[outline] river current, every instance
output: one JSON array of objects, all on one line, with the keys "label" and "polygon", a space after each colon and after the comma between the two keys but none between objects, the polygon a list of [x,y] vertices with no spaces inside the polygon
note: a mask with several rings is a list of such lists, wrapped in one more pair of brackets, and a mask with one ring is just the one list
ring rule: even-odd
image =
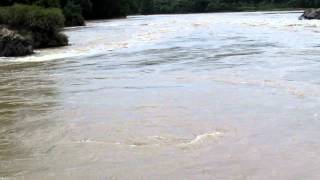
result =
[{"label": "river current", "polygon": [[61,48],[38,50],[34,55],[21,58],[0,58],[0,179],[231,179],[266,179],[320,179],[320,31],[320,21],[297,20],[301,13],[291,12],[251,12],[243,13],[133,16],[123,19],[87,22],[87,26],[66,29],[65,33],[69,36],[71,45]]}]

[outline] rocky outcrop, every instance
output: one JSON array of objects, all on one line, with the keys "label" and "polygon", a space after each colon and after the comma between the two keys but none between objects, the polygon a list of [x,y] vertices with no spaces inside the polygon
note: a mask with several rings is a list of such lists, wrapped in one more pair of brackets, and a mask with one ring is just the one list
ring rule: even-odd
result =
[{"label": "rocky outcrop", "polygon": [[320,19],[320,9],[308,9],[304,11],[303,15],[301,15],[299,19],[301,20],[304,19]]},{"label": "rocky outcrop", "polygon": [[13,56],[23,56],[28,55],[33,53],[33,49],[32,40],[26,38],[21,35],[17,32],[13,30],[11,30],[5,27],[0,27],[0,56],[10,57]]}]

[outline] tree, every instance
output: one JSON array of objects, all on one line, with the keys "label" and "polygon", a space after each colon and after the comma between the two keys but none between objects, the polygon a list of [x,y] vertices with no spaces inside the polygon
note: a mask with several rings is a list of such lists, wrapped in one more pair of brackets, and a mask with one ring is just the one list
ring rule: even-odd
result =
[{"label": "tree", "polygon": [[81,26],[85,24],[84,19],[82,15],[82,9],[80,4],[77,4],[73,1],[68,1],[64,8],[63,9],[63,13],[66,19],[65,25],[68,26]]},{"label": "tree", "polygon": [[146,15],[151,14],[153,13],[154,5],[154,0],[142,0],[141,7],[141,14],[142,14]]}]

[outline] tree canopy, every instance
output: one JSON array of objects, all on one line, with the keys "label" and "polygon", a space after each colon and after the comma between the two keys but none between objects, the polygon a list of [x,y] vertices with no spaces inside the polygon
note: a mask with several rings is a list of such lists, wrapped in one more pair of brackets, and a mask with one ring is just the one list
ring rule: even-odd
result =
[{"label": "tree canopy", "polygon": [[48,8],[61,8],[66,19],[66,25],[80,25],[84,24],[84,19],[99,19],[106,18],[123,17],[129,14],[150,14],[173,13],[198,13],[207,12],[230,11],[253,10],[277,8],[297,8],[320,7],[320,0],[0,0],[0,6],[9,6],[16,3],[23,4],[31,4]]}]

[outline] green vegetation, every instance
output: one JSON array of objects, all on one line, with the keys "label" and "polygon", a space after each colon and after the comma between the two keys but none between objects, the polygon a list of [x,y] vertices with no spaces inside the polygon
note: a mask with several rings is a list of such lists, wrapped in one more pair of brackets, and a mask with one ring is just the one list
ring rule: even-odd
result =
[{"label": "green vegetation", "polygon": [[210,12],[233,11],[260,10],[264,10],[298,8],[320,7],[320,0],[1,0],[0,6],[9,6],[16,3],[40,6],[46,8],[61,8],[65,18],[65,25],[69,26],[84,25],[84,19],[100,19],[120,17],[124,17],[129,14],[151,14],[174,13],[197,13]]},{"label": "green vegetation", "polygon": [[0,8],[0,23],[5,25],[12,29],[18,30],[20,34],[24,35],[33,41],[33,45],[35,48],[46,47],[52,47],[56,46],[65,45],[68,43],[66,36],[60,34],[60,30],[64,25],[64,17],[60,9],[56,8],[44,8],[37,6],[23,5],[18,4],[8,7],[4,7]]},{"label": "green vegetation", "polygon": [[84,19],[100,19],[120,17],[124,17],[130,13],[138,13],[140,9],[140,0],[0,0],[0,6],[10,6],[16,4],[16,3],[23,4],[38,6],[45,8],[60,8],[65,16],[65,26],[71,26],[84,25]]},{"label": "green vegetation", "polygon": [[291,1],[285,0],[141,0],[141,5],[140,12],[143,14],[152,14],[175,13],[201,13],[210,12],[233,11],[237,11],[260,10],[267,10],[278,9],[287,8],[285,9],[294,8],[299,8],[316,7],[320,6],[320,0],[312,0],[314,1],[306,0],[289,0]]},{"label": "green vegetation", "polygon": [[63,13],[66,19],[65,25],[68,26],[80,26],[85,25],[85,21],[82,15],[82,9],[80,5],[78,4],[76,4],[72,1],[68,1],[66,5],[65,5],[63,9]]}]

